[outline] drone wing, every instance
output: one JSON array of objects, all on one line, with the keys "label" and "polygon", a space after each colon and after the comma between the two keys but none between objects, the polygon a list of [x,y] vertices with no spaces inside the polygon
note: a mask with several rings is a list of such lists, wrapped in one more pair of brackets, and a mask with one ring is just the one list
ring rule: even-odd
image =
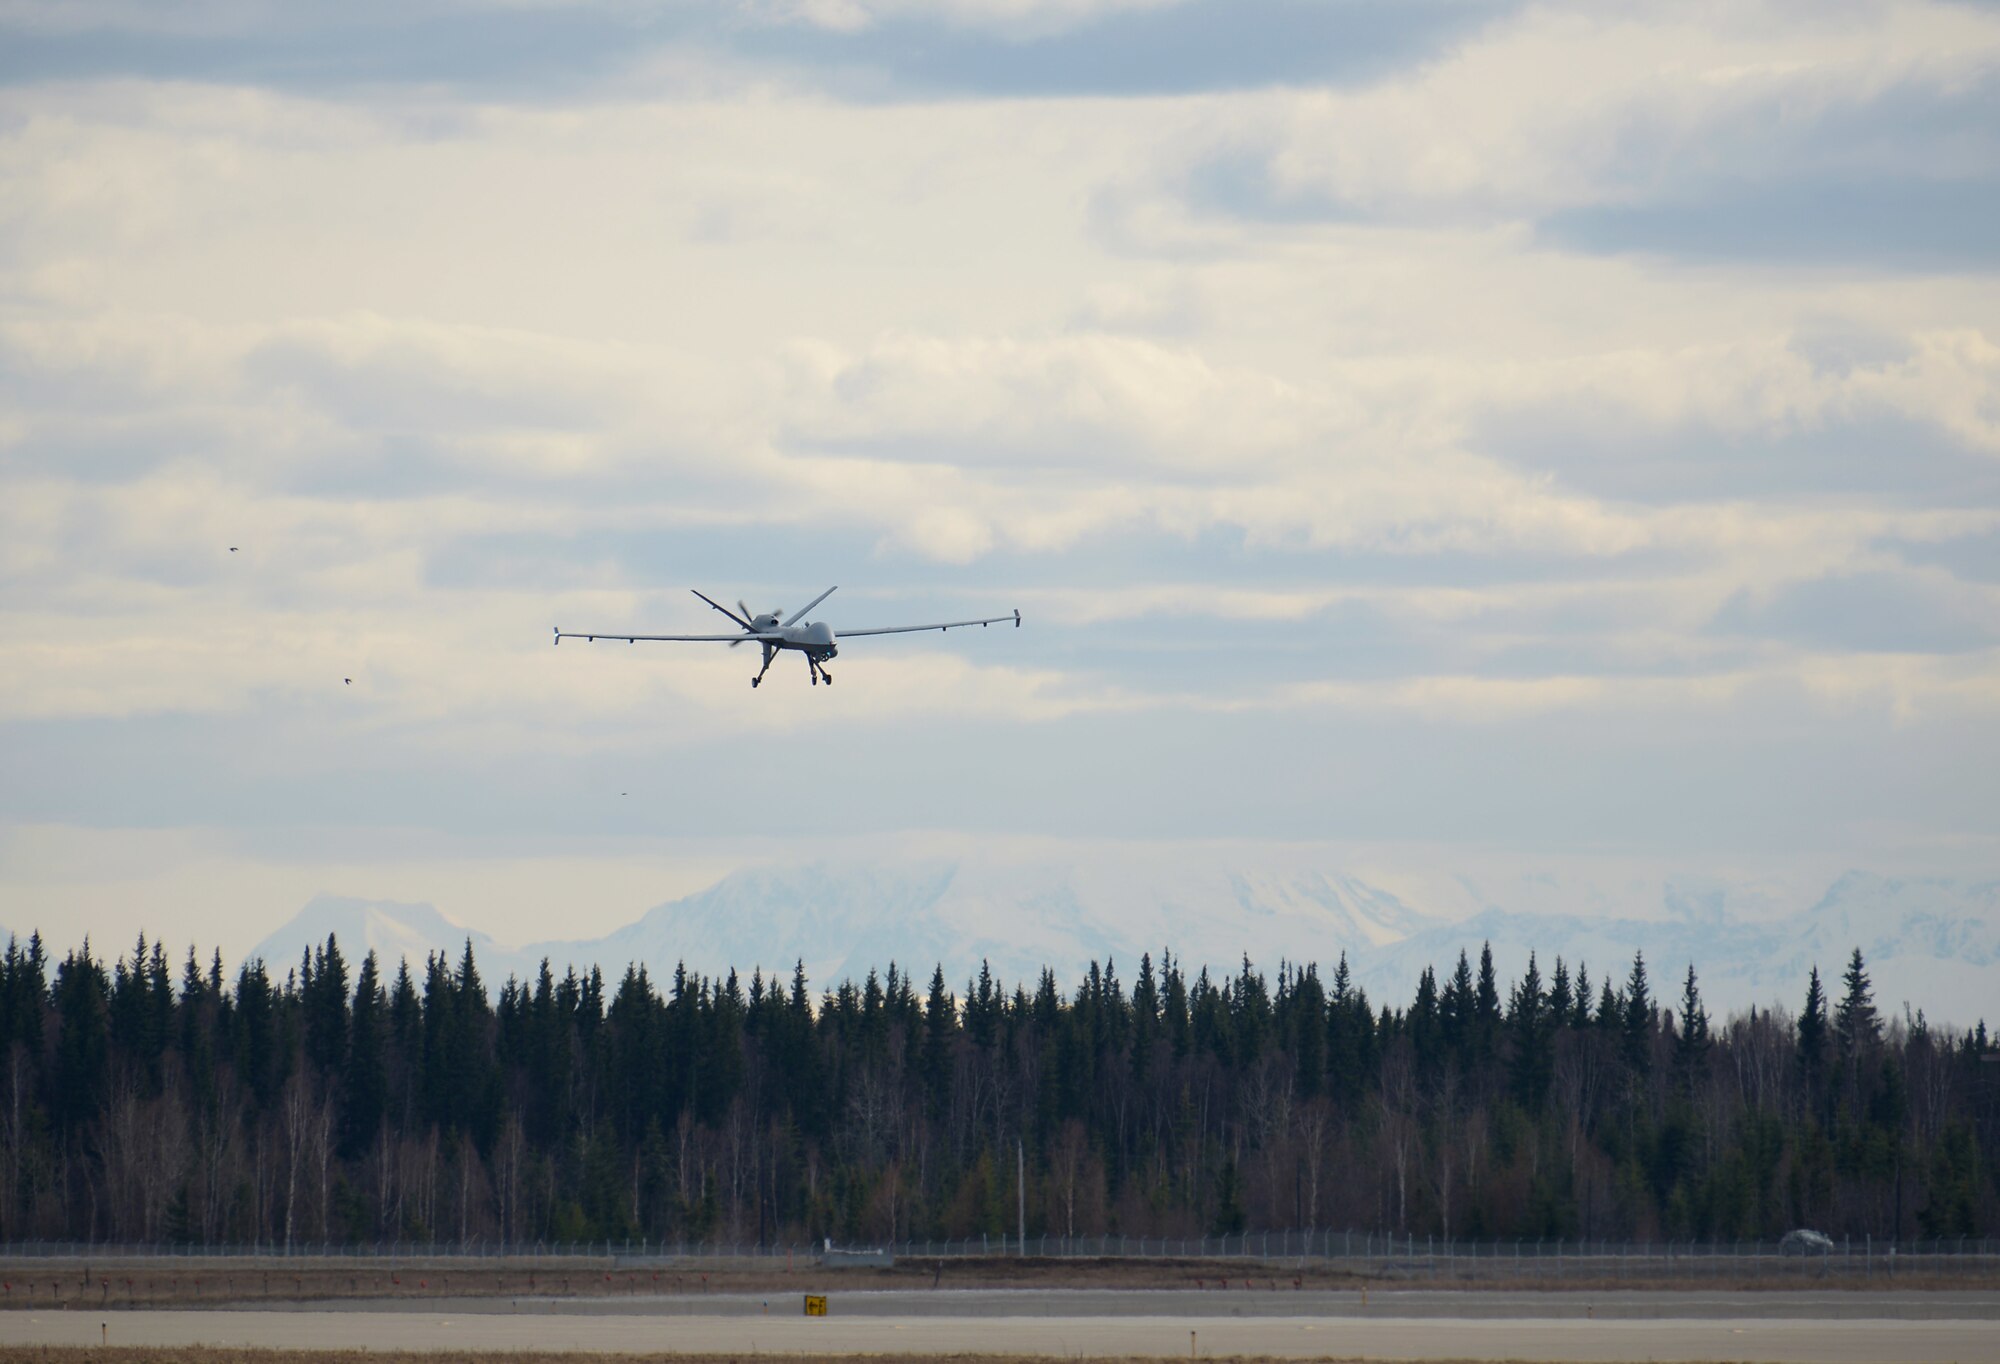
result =
[{"label": "drone wing", "polygon": [[1012,622],[1017,628],[1020,623],[1020,614],[1017,610],[1009,615],[1000,617],[928,624],[860,629],[840,629],[835,632],[838,638],[947,630],[970,626],[986,626],[997,623]]},{"label": "drone wing", "polygon": [[583,639],[594,642],[599,640],[628,642],[742,642],[747,641],[776,642],[783,637],[775,632],[740,632],[733,634],[687,635],[650,635],[613,632],[563,632],[558,627],[555,631],[555,641],[558,645],[562,638]]},{"label": "drone wing", "polygon": [[691,589],[696,596],[716,610],[737,623],[743,627],[745,631],[753,631],[754,627],[746,609],[742,615],[730,612],[727,608],[716,602],[698,590]]},{"label": "drone wing", "polygon": [[783,626],[788,627],[794,625],[816,606],[837,590],[837,586],[828,589],[782,622]]}]

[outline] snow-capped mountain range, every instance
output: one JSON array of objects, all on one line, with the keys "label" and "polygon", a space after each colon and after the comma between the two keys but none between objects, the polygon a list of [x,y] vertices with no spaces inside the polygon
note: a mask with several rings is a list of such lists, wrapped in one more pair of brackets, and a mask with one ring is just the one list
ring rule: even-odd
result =
[{"label": "snow-capped mountain range", "polygon": [[636,961],[662,982],[679,962],[704,973],[754,969],[787,977],[798,960],[817,988],[896,962],[925,979],[939,962],[957,989],[987,961],[1005,982],[1032,981],[1047,964],[1069,989],[1090,961],[1114,960],[1129,983],[1141,953],[1170,949],[1185,965],[1232,973],[1245,956],[1270,973],[1284,960],[1330,969],[1342,953],[1375,1002],[1406,1003],[1425,964],[1447,971],[1460,953],[1490,942],[1503,981],[1517,977],[1534,951],[1547,978],[1556,957],[1588,964],[1593,980],[1623,981],[1635,950],[1644,950],[1656,994],[1670,999],[1691,962],[1712,1012],[1779,1003],[1796,1009],[1813,964],[1832,988],[1855,945],[1863,951],[1884,1012],[1921,1008],[1936,1023],[2000,1019],[2000,882],[1886,877],[1855,871],[1793,904],[1768,886],[1672,878],[1609,890],[1524,877],[1495,891],[1463,877],[1409,878],[1397,889],[1294,856],[1238,861],[1203,850],[1150,847],[1038,856],[922,856],[773,863],[742,868],[697,893],[659,905],[601,939],[506,945],[452,922],[432,906],[318,896],[253,951],[281,970],[308,946],[336,934],[351,962],[373,949],[388,963],[444,951],[455,961],[469,937],[490,987],[512,974],[530,978],[545,956],[555,968],[599,966],[614,980]]}]

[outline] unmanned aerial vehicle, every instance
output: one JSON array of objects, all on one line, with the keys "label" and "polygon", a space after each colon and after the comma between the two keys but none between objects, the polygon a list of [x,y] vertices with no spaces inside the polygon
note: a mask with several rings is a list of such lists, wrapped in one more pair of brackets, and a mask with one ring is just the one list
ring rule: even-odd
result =
[{"label": "unmanned aerial vehicle", "polygon": [[757,688],[779,653],[789,650],[803,653],[814,685],[833,682],[824,664],[838,656],[838,642],[853,637],[937,631],[1010,622],[1019,628],[1020,611],[997,617],[915,625],[836,630],[822,622],[804,622],[805,615],[837,589],[832,586],[801,609],[782,619],[779,609],[754,615],[741,600],[735,613],[697,590],[693,594],[743,628],[737,634],[655,635],[603,632],[566,632],[555,628],[555,644],[568,637],[590,641],[659,642],[725,642],[733,647],[750,641],[762,649],[762,667],[750,684]]}]

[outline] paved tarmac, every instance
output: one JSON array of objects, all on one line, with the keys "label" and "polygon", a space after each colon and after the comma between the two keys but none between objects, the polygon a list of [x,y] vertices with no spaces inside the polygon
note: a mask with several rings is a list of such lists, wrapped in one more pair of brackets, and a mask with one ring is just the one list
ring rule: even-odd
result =
[{"label": "paved tarmac", "polygon": [[1376,1289],[1360,1290],[1114,1290],[1110,1289],[846,1290],[805,1281],[797,1292],[689,1294],[593,1298],[462,1298],[347,1300],[256,1307],[260,1310],[450,1315],[515,1314],[599,1316],[784,1316],[800,1313],[803,1292],[826,1292],[837,1316],[933,1318],[1071,1317],[1250,1318],[1590,1319],[1959,1320],[2000,1322],[2000,1291],[1587,1291]]},{"label": "paved tarmac", "polygon": [[[1735,1295],[1796,1315],[1719,1317],[1711,1294],[1620,1294],[1615,1299],[1653,1298],[1658,1315],[1639,1317],[1643,1304],[1585,1295],[1424,1294],[1430,1299],[1535,1299],[1541,1316],[1456,1316],[1465,1303],[1415,1300],[1418,1294],[1376,1294],[1361,1314],[1220,1315],[1196,1294],[1113,1294],[1117,1298],[1167,1298],[1167,1303],[1119,1302],[1122,1312],[1023,1313],[1036,1294],[930,1294],[956,1309],[949,1315],[915,1315],[902,1300],[919,1294],[834,1294],[827,1319],[804,1318],[799,1301],[743,1298],[708,1299],[708,1313],[634,1312],[631,1304],[557,1302],[487,1303],[489,1310],[409,1311],[394,1303],[342,1310],[0,1311],[0,1344],[210,1346],[400,1350],[870,1354],[957,1353],[1309,1357],[1563,1361],[1755,1360],[1802,1364],[1942,1364],[1946,1361],[2000,1361],[1994,1294],[1799,1294],[1827,1301],[1783,1303],[1784,1295]],[[1066,1305],[1096,1309],[1096,1293],[1079,1293]],[[1909,1311],[1912,1304],[1924,1314],[1895,1320],[1865,1312]],[[1384,1297],[1396,1299],[1395,1315],[1376,1315]],[[1828,1315],[1844,1306],[1861,1315]]]},{"label": "paved tarmac", "polygon": [[1336,1357],[1388,1360],[1445,1359],[1578,1361],[1753,1360],[1800,1364],[1923,1364],[2000,1359],[2000,1332],[1981,1322],[1796,1321],[1379,1319],[1086,1317],[1046,1318],[757,1317],[660,1317],[135,1311],[126,1313],[7,1313],[0,1316],[0,1342],[12,1344],[187,1346],[401,1350],[871,1354],[982,1353],[1077,1355]]}]

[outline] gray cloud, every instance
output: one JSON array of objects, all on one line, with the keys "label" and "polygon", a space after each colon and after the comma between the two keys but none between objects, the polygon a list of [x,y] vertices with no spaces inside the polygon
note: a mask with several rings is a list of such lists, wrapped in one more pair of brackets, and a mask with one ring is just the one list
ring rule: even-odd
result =
[{"label": "gray cloud", "polygon": [[1710,627],[1719,633],[1795,641],[1812,647],[1844,651],[1949,654],[1983,649],[2000,642],[2000,628],[1989,605],[1960,586],[1933,576],[1909,572],[1866,571],[1824,577],[1783,589],[1763,600],[1746,590],[1735,594],[1717,615]]},{"label": "gray cloud", "polygon": [[1941,568],[1964,580],[1987,584],[2000,584],[2000,528],[1935,541],[1883,540],[1877,547],[1893,552],[1907,564]]},{"label": "gray cloud", "polygon": [[[1218,837],[1408,839],[1700,850],[1818,849],[1881,826],[1927,823],[1935,836],[1990,833],[1986,811],[2000,806],[2000,750],[1990,726],[1964,726],[1949,714],[1898,727],[1884,717],[1857,717],[1831,731],[1802,713],[1797,692],[1774,688],[1721,715],[1700,707],[1663,709],[1640,726],[1622,714],[1568,709],[1498,725],[1441,724],[1420,715],[1189,714],[1166,726],[1146,714],[1082,717],[1029,727],[983,727],[911,718],[888,746],[876,730],[831,725],[785,741],[786,777],[777,781],[741,740],[632,741],[612,749],[478,756],[430,751],[404,733],[359,734],[333,726],[326,708],[261,706],[227,717],[0,726],[11,763],[0,818],[146,828],[214,824],[256,831],[318,824],[525,839],[636,835],[816,837],[891,829],[961,829],[1090,837],[1157,836],[1168,829]],[[259,756],[280,746],[292,756],[281,766]]]},{"label": "gray cloud", "polygon": [[649,46],[687,34],[693,25],[671,8],[643,23],[600,6],[494,7],[471,19],[454,9],[365,5],[281,6],[232,28],[172,31],[117,23],[62,29],[0,23],[0,83],[113,78],[209,81],[325,93],[361,87],[412,84],[447,86],[473,92],[504,90],[515,99],[574,94],[613,74]]},{"label": "gray cloud", "polygon": [[469,17],[455,7],[364,5],[329,7],[279,6],[228,24],[142,25],[125,20],[63,25],[20,23],[0,27],[0,82],[113,77],[207,80],[319,91],[417,83],[531,99],[577,93],[629,69],[648,54],[678,47],[775,67],[857,98],[1156,94],[1366,80],[1427,56],[1515,7],[1482,0],[1190,0],[1180,4],[1107,12],[1051,31],[1009,35],[944,14],[896,14],[852,31],[783,22],[700,4],[496,6]]},{"label": "gray cloud", "polygon": [[1299,224],[1373,221],[1378,215],[1341,200],[1321,189],[1282,185],[1274,176],[1268,156],[1240,149],[1232,153],[1214,156],[1197,163],[1190,171],[1181,191],[1194,211],[1272,224]]},{"label": "gray cloud", "polygon": [[1221,524],[1187,536],[1151,528],[1124,528],[1093,534],[1063,548],[1029,550],[1006,544],[966,564],[941,563],[878,541],[872,532],[842,521],[806,519],[795,525],[691,523],[664,530],[603,526],[582,521],[568,532],[522,531],[455,536],[432,549],[428,572],[438,586],[463,588],[534,578],[543,588],[577,580],[587,571],[606,571],[616,581],[640,585],[715,583],[725,592],[760,583],[765,591],[792,592],[826,580],[951,592],[984,591],[1003,584],[1025,591],[1179,583],[1184,602],[1198,614],[1211,594],[1229,589],[1276,593],[1337,587],[1356,589],[1499,588],[1603,578],[1626,580],[1668,579],[1699,567],[1700,556],[1667,545],[1617,554],[1587,555],[1535,548],[1481,551],[1434,549],[1420,553],[1335,547],[1250,545],[1241,529]]},{"label": "gray cloud", "polygon": [[340,425],[359,434],[388,431],[458,432],[496,428],[512,430],[580,430],[597,428],[602,419],[585,398],[554,384],[507,382],[519,376],[451,364],[434,352],[397,337],[378,342],[361,355],[347,356],[319,342],[285,337],[260,344],[244,359],[243,374],[261,401],[269,401],[273,392],[302,396]]},{"label": "gray cloud", "polygon": [[934,18],[897,18],[851,34],[791,27],[741,35],[746,50],[819,68],[855,69],[858,89],[900,93],[984,95],[1137,95],[1235,89],[1284,84],[1321,85],[1366,81],[1428,56],[1516,7],[1477,0],[1436,0],[1395,4],[1367,0],[1194,0],[1169,6],[1112,12],[1058,33],[1001,41]]},{"label": "gray cloud", "polygon": [[[1740,108],[1744,89],[1601,81],[1609,135],[1546,77],[1573,50],[1648,65],[1646,21],[1529,20],[1482,44],[1488,7],[1203,0],[1027,34],[911,12],[850,33],[716,17],[721,10],[273,8],[259,26],[0,32],[5,101],[0,291],[33,305],[0,362],[1,824],[186,827],[347,838],[773,837],[938,828],[1161,838],[1220,835],[1821,850],[1886,826],[1991,840],[2000,738],[1993,721],[1995,533],[1926,540],[2000,509],[1985,296],[1996,108],[1989,88]],[[547,647],[548,628],[710,625],[685,589],[791,607],[833,581],[836,626],[1024,608],[1029,628],[853,648],[837,695],[803,689],[798,671],[751,697],[745,651]],[[238,81],[318,94],[396,89],[366,108],[159,84],[28,88],[64,74]],[[1792,35],[1716,33],[1674,49],[1757,73]],[[1051,104],[1040,96],[1248,90],[1242,97]],[[1838,266],[1837,291],[1765,265]],[[1927,70],[1918,32],[1885,70]],[[1912,268],[1962,271],[1964,288],[1901,278]],[[1835,53],[1829,85],[1876,79]],[[1483,96],[1494,126],[1453,140]],[[699,101],[649,98],[706,79]],[[1684,260],[1748,265],[1690,276]]]},{"label": "gray cloud", "polygon": [[1630,205],[1596,205],[1563,210],[1542,219],[1537,232],[1551,246],[1597,253],[1639,253],[1695,261],[1752,262],[1766,265],[1827,266],[1857,265],[1920,272],[1990,270],[2000,263],[2000,236],[1990,229],[2000,218],[2000,178],[1933,179],[1886,175],[1875,179],[1778,180],[1712,184],[1683,197]]},{"label": "gray cloud", "polygon": [[1902,416],[1876,413],[1803,425],[1792,422],[1750,430],[1726,430],[1707,423],[1677,422],[1663,430],[1615,407],[1576,400],[1493,417],[1480,424],[1479,447],[1522,468],[1553,474],[1563,485],[1599,497],[1657,505],[1730,499],[1864,498],[1879,506],[1947,508],[2000,503],[2000,462],[1932,425]]},{"label": "gray cloud", "polygon": [[1990,270],[2000,259],[2000,242],[1988,228],[2000,205],[2000,79],[1988,77],[1965,86],[1901,83],[1862,99],[1830,101],[1815,110],[1772,99],[1733,113],[1696,145],[1644,125],[1630,130],[1603,180],[1604,198],[1548,214],[1536,225],[1539,237],[1552,246],[1597,253],[1637,253],[1685,260],[1812,266],[1858,266],[1901,271]]},{"label": "gray cloud", "polygon": [[[1699,260],[1878,266],[1899,271],[1989,267],[1997,249],[1983,229],[2000,195],[2000,79],[1987,77],[1964,84],[1904,79],[1881,91],[1802,88],[1780,81],[1753,99],[1719,97],[1696,113],[1656,94],[1604,112],[1605,126],[1569,131],[1579,145],[1545,177],[1496,175],[1367,180],[1360,160],[1343,173],[1363,176],[1351,193],[1321,177],[1279,174],[1278,162],[1344,166],[1336,147],[1368,143],[1363,108],[1276,147],[1248,134],[1197,161],[1175,188],[1194,211],[1259,223],[1529,223],[1547,247],[1598,254],[1629,253]],[[1462,154],[1501,151],[1471,141]]]}]

